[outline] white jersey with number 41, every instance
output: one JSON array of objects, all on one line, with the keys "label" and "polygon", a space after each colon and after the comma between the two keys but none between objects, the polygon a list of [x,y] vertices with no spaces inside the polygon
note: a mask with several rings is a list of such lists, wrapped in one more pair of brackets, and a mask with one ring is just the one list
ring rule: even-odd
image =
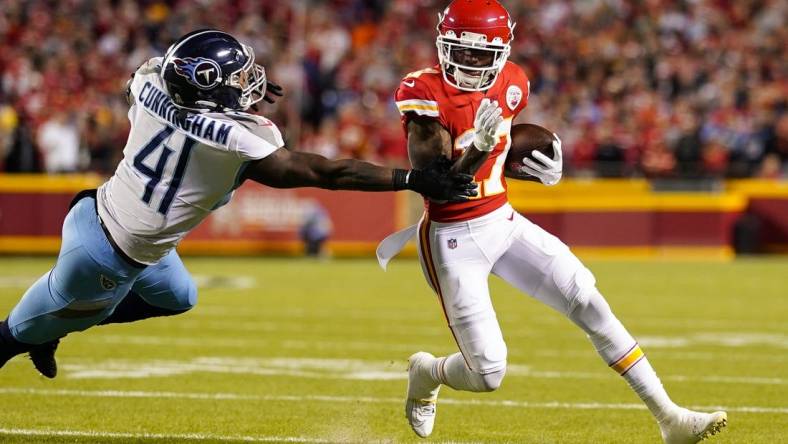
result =
[{"label": "white jersey with number 41", "polygon": [[284,145],[280,132],[272,122],[262,117],[240,112],[188,114],[185,118],[172,103],[160,76],[161,58],[153,58],[137,69],[130,87],[130,133],[123,152],[124,156],[115,173],[98,191],[98,213],[118,247],[131,258],[144,264],[154,264],[166,255],[191,230],[216,209],[229,201],[247,162],[265,157]]}]

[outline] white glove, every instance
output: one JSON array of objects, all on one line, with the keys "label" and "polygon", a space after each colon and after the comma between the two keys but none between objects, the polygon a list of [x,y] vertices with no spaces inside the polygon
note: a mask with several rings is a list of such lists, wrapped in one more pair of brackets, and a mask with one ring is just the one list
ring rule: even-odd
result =
[{"label": "white glove", "polygon": [[536,162],[530,158],[526,157],[522,160],[521,172],[526,173],[539,179],[544,185],[551,186],[557,184],[560,180],[562,176],[562,159],[561,140],[554,132],[555,139],[552,143],[554,153],[552,159],[537,150],[532,151],[532,156],[541,162]]},{"label": "white glove", "polygon": [[484,98],[481,102],[474,119],[475,136],[473,144],[479,151],[488,152],[492,151],[498,142],[497,131],[499,126],[503,121],[502,110],[499,106],[497,101],[491,102],[489,98]]}]

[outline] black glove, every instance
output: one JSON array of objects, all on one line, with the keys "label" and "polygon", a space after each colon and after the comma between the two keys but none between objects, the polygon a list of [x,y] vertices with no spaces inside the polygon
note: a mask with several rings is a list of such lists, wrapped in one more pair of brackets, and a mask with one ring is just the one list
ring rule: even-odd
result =
[{"label": "black glove", "polygon": [[468,174],[450,173],[452,162],[444,156],[439,156],[431,162],[422,170],[414,169],[409,171],[403,170],[394,170],[395,189],[408,189],[419,193],[431,199],[439,201],[460,202],[468,200],[468,197],[477,196],[477,186],[473,181],[473,176]]},{"label": "black glove", "polygon": [[269,80],[266,83],[266,89],[265,94],[263,98],[266,102],[273,104],[278,98],[283,96],[283,88]]}]

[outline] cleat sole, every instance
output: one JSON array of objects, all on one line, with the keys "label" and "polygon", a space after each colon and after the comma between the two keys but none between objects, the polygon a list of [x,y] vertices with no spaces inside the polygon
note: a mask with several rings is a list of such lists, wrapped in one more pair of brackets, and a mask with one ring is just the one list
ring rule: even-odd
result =
[{"label": "cleat sole", "polygon": [[705,440],[718,433],[722,431],[727,425],[727,414],[723,413],[722,417],[707,427],[704,431],[700,436],[700,440]]}]

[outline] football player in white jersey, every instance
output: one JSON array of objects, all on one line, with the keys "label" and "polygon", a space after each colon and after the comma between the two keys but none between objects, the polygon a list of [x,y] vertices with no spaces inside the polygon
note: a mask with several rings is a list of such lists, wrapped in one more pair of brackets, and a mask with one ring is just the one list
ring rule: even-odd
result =
[{"label": "football player in white jersey", "polygon": [[247,179],[278,188],[307,187],[369,191],[413,190],[431,198],[461,201],[476,194],[471,175],[450,174],[448,160],[438,161],[421,170],[393,170],[354,160],[329,160],[319,155],[286,150],[278,128],[268,119],[245,112],[262,99],[271,101],[282,91],[267,82],[263,67],[255,63],[253,50],[230,35],[216,30],[197,30],[182,37],[171,46],[163,57],[151,59],[135,72],[127,87],[131,128],[123,158],[113,176],[97,190],[84,191],[75,198],[63,224],[61,252],[54,267],[31,286],[5,321],[0,322],[0,367],[17,354],[28,352],[36,368],[46,377],[55,377],[57,370],[54,354],[60,337],[99,324],[134,321],[155,316],[173,315],[189,310],[196,302],[196,287],[174,248],[182,238],[217,208],[227,203],[235,189]]}]

